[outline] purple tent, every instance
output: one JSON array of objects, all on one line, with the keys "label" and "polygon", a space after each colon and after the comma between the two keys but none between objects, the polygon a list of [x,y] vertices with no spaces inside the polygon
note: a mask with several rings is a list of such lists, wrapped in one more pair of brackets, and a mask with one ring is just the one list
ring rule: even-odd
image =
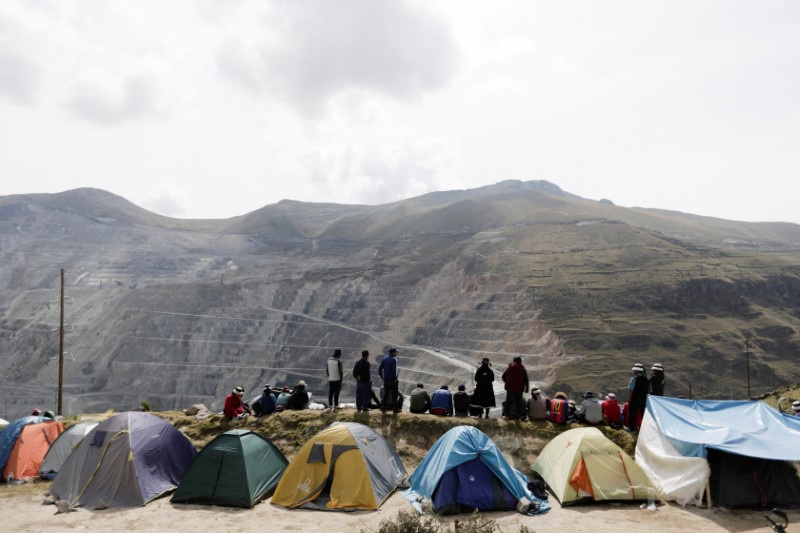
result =
[{"label": "purple tent", "polygon": [[100,424],[89,433],[67,459],[52,484],[50,492],[56,499],[68,501],[69,507],[104,508],[140,506],[165,493],[175,489],[197,452],[187,438],[173,426],[159,417],[143,412],[128,412],[115,415]]}]

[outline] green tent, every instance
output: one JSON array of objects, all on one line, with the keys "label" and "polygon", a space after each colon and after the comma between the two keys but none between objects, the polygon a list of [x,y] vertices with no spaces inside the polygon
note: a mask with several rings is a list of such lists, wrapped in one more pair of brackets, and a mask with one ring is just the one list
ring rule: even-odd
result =
[{"label": "green tent", "polygon": [[171,500],[175,503],[187,503],[219,505],[251,508],[275,488],[288,464],[287,459],[269,440],[249,430],[237,430],[228,431],[218,436],[206,445],[188,468]]}]

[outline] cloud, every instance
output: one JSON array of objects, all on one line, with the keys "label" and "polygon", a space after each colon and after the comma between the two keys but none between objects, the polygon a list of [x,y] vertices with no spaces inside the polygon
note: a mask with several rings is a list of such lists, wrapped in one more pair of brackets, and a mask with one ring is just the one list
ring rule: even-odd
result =
[{"label": "cloud", "polygon": [[456,65],[456,46],[449,28],[442,19],[421,2],[380,2],[357,0],[328,1],[324,0],[280,3],[267,18],[273,25],[266,28],[254,51],[252,46],[224,44],[217,56],[219,72],[251,90],[260,87],[267,88],[301,109],[311,113],[318,112],[331,97],[349,90],[368,91],[405,101],[415,100],[425,93],[443,87],[454,73]]},{"label": "cloud", "polygon": [[73,97],[67,106],[81,118],[100,125],[109,126],[133,121],[154,114],[158,111],[157,99],[158,95],[155,84],[150,77],[142,75],[135,75],[128,78],[113,88],[96,83],[83,83],[78,86]]},{"label": "cloud", "polygon": [[23,105],[31,105],[34,101],[42,80],[42,71],[38,65],[24,57],[9,50],[0,49],[0,95],[13,103]]},{"label": "cloud", "polygon": [[162,183],[158,187],[143,192],[136,203],[146,209],[165,216],[174,217],[178,217],[187,212],[186,208],[190,195],[170,183]]}]

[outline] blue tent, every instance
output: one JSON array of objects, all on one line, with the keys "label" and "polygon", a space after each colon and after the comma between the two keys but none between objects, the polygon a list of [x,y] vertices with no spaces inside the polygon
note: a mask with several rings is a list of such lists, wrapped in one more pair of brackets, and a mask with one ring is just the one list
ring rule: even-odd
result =
[{"label": "blue tent", "polygon": [[734,507],[800,506],[800,479],[790,461],[800,460],[800,450],[797,446],[800,436],[800,418],[781,413],[762,402],[750,401],[692,400],[649,396],[636,447],[636,461],[644,470],[662,497],[682,504],[699,503],[708,487],[713,504]]},{"label": "blue tent", "polygon": [[527,478],[508,463],[491,439],[473,426],[458,426],[448,431],[433,445],[409,479],[411,488],[403,494],[417,509],[421,510],[419,503],[423,499],[431,501],[435,512],[442,514],[464,512],[514,509],[523,497],[532,502],[528,514],[540,513],[550,509],[547,501],[537,499],[527,488]]},{"label": "blue tent", "polygon": [[7,463],[15,443],[19,435],[26,425],[40,423],[46,420],[51,420],[38,416],[27,416],[14,421],[3,429],[0,433],[0,473]]}]

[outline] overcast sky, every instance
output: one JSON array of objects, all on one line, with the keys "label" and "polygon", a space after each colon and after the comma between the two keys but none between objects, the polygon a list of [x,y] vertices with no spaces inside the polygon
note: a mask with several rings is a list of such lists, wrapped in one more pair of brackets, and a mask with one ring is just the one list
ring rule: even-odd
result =
[{"label": "overcast sky", "polygon": [[304,201],[379,204],[433,191],[471,188],[509,179],[548,179],[573,194],[627,206],[657,207],[739,220],[800,222],[800,1],[619,1],[609,2],[308,0],[260,1],[137,1],[4,0],[0,12],[0,195],[100,187],[153,211],[180,218],[224,218],[243,214],[286,198]]}]

